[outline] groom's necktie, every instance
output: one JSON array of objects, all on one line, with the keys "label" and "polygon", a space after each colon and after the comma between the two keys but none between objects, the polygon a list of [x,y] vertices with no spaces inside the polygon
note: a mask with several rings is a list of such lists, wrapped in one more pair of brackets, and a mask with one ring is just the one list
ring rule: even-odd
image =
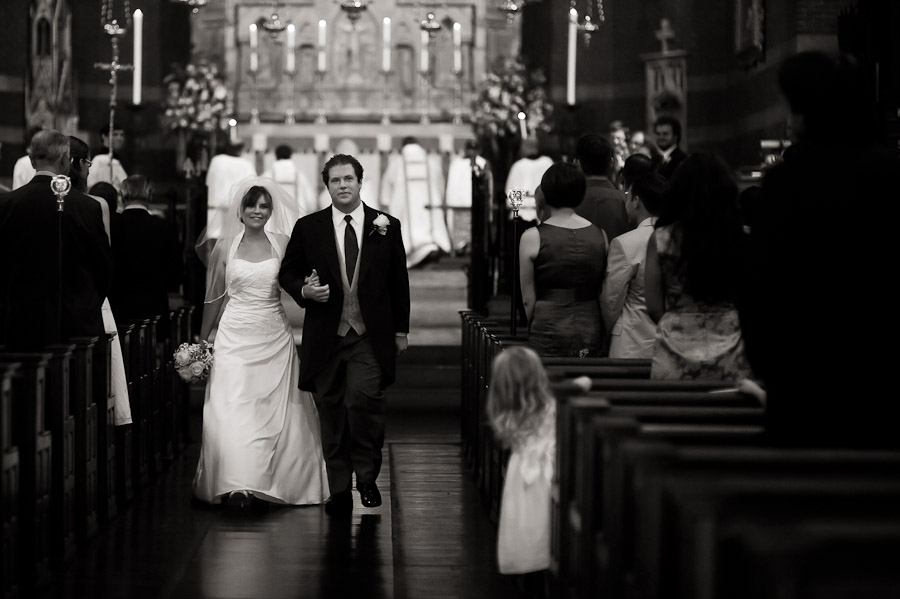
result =
[{"label": "groom's necktie", "polygon": [[358,244],[356,234],[351,224],[352,218],[349,214],[344,217],[346,224],[344,236],[344,251],[347,276],[350,283],[352,285],[353,276],[359,252]]}]

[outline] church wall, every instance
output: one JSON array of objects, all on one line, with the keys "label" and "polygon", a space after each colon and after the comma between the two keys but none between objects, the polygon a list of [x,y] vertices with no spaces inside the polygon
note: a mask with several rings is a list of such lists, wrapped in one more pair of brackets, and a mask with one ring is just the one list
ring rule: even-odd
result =
[{"label": "church wall", "polygon": [[[606,21],[586,49],[579,39],[577,70],[577,104],[575,110],[565,109],[567,16],[568,3],[548,1],[526,5],[523,21],[523,40],[534,40],[529,48],[523,43],[523,54],[536,64],[547,64],[549,93],[557,106],[562,135],[548,137],[548,149],[566,151],[580,134],[590,132],[607,133],[610,121],[619,120],[632,130],[650,128],[645,119],[644,65],[640,54],[658,52],[661,48],[655,36],[661,18],[668,18],[676,35],[669,48],[687,51],[688,103],[685,141],[688,149],[716,152],[734,167],[759,162],[759,139],[787,136],[787,119],[777,88],[777,68],[782,60],[799,49],[836,49],[837,14],[852,2],[845,0],[797,0],[765,3],[765,55],[760,64],[742,68],[735,55],[736,0],[645,0],[639,3],[604,2]],[[579,0],[576,6],[583,12],[586,4]]]},{"label": "church wall", "polygon": [[0,21],[5,29],[0,37],[0,113],[0,141],[3,145],[0,157],[0,180],[6,181],[11,180],[14,163],[25,151],[24,135],[26,128],[24,114],[24,86],[26,67],[26,55],[25,50],[28,46],[28,4],[21,1],[14,2],[0,2]]}]

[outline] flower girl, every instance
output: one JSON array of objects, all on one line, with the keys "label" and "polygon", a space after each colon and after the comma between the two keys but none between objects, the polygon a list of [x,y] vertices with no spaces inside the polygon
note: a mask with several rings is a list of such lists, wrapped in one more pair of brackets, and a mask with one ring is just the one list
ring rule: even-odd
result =
[{"label": "flower girl", "polygon": [[546,572],[550,564],[551,481],[555,463],[555,400],[550,390],[548,378],[537,353],[526,347],[510,347],[494,359],[487,408],[488,419],[495,434],[502,444],[512,450],[507,468],[502,497],[497,552],[499,571],[504,574],[529,575],[519,577],[516,583],[539,596],[546,592],[547,577]]}]

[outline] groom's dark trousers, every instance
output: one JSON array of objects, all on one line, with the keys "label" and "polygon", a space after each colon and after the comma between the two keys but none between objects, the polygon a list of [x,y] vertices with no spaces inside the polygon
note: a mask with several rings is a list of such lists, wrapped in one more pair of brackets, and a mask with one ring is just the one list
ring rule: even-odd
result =
[{"label": "groom's dark trousers", "polygon": [[[352,472],[356,473],[358,483],[374,483],[379,473],[384,435],[384,390],[394,382],[396,365],[396,334],[408,332],[410,303],[408,275],[399,221],[391,216],[384,236],[375,230],[373,223],[379,212],[365,206],[355,297],[362,326],[340,335],[343,314],[346,321],[345,288],[352,284],[346,277],[336,241],[331,206],[297,221],[283,258],[279,279],[281,286],[306,310],[300,352],[300,388],[313,392],[319,409],[320,426],[331,494],[349,490]],[[326,303],[309,300],[301,296],[305,278],[315,269],[322,285],[328,284],[330,292]]]}]

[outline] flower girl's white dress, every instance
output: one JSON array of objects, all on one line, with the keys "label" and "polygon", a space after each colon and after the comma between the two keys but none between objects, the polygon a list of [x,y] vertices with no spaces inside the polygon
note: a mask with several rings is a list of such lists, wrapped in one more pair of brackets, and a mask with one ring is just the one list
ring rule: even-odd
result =
[{"label": "flower girl's white dress", "polygon": [[320,439],[318,414],[311,395],[298,389],[299,361],[291,330],[282,304],[278,276],[280,260],[275,258],[256,263],[234,258],[227,263],[226,272],[228,300],[214,340],[214,359],[204,401],[201,454],[193,484],[196,497],[217,504],[231,491],[245,490],[262,499],[285,504],[315,504],[324,502],[330,495]]}]

